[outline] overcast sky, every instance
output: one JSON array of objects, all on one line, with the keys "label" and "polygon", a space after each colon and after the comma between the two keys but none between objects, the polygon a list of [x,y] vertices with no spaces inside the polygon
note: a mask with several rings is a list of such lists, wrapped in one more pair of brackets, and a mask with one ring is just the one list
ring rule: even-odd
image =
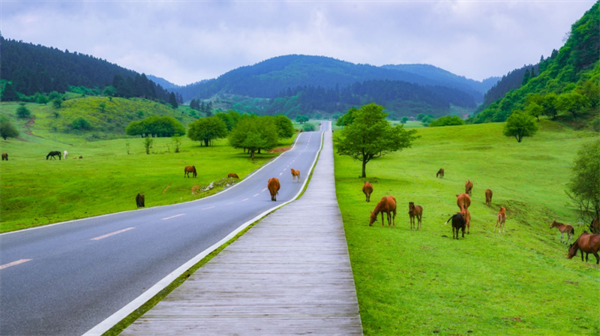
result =
[{"label": "overcast sky", "polygon": [[432,64],[462,76],[479,80],[492,76],[500,76],[525,64],[536,63],[542,54],[548,56],[553,48],[559,49],[570,26],[592,6],[595,1],[392,1],[184,1],[27,1],[1,0],[0,5],[0,31],[4,37],[92,55],[130,69],[161,77],[180,85],[216,77],[237,67],[253,64],[272,57],[289,54],[323,55],[355,63],[366,63],[374,65],[416,63]]}]

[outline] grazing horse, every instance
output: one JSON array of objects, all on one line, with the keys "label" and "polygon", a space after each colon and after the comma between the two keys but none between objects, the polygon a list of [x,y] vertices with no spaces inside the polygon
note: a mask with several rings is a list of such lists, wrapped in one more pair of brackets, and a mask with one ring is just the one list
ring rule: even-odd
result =
[{"label": "grazing horse", "polygon": [[570,259],[576,255],[579,248],[581,252],[582,263],[583,261],[583,254],[585,251],[586,255],[585,261],[587,262],[588,260],[589,253],[591,253],[595,256],[599,265],[600,261],[600,256],[597,254],[600,249],[600,234],[591,234],[584,231],[576,241],[570,246],[569,251],[567,257]]},{"label": "grazing horse", "polygon": [[387,215],[388,223],[388,227],[395,226],[396,206],[396,199],[392,196],[384,196],[376,206],[373,212],[371,212],[369,226],[371,226],[377,220],[377,216],[380,212],[382,216],[382,227],[384,227],[385,220],[384,213],[388,214]]},{"label": "grazing horse", "polygon": [[464,238],[466,221],[465,218],[461,212],[454,214],[453,216],[448,219],[444,225],[447,225],[450,220],[452,220],[453,239],[459,239],[458,234],[459,236],[459,230],[462,229],[462,238]]},{"label": "grazing horse", "polygon": [[468,210],[468,208],[471,204],[471,200],[469,195],[465,193],[462,193],[464,194],[456,195],[457,199],[457,204],[463,216],[463,217],[466,221],[467,230],[467,234],[470,234],[470,214]]},{"label": "grazing horse", "polygon": [[502,229],[502,233],[505,233],[505,225],[506,215],[505,208],[503,207],[501,207],[499,212],[497,216],[497,221],[494,228],[494,233],[497,225],[498,229],[498,231],[500,234]]},{"label": "grazing horse", "polygon": [[567,225],[554,221],[553,222],[549,228],[553,228],[555,227],[560,231],[561,235],[561,243],[563,242],[564,238],[564,233],[567,233],[567,240],[565,243],[566,245],[570,241],[571,237],[574,233],[574,229],[571,225]]},{"label": "grazing horse", "polygon": [[48,160],[51,156],[55,160],[57,155],[60,161],[62,157],[61,154],[61,152],[59,151],[53,151],[49,152],[49,153],[46,158]]},{"label": "grazing horse", "polygon": [[600,234],[600,225],[599,220],[600,219],[596,218],[594,219],[593,219],[589,226],[590,229],[593,234]]},{"label": "grazing horse", "polygon": [[473,186],[473,183],[469,180],[468,180],[465,185],[465,192],[466,194],[471,195]]},{"label": "grazing horse", "polygon": [[138,193],[136,196],[136,204],[138,208],[141,207],[145,207],[145,196],[141,194]]},{"label": "grazing horse", "polygon": [[83,156],[79,156],[79,159],[83,159]]},{"label": "grazing horse", "polygon": [[237,174],[233,173],[229,173],[228,176],[228,178],[232,178],[239,179],[239,176]]},{"label": "grazing horse", "polygon": [[296,170],[292,168],[291,170],[292,178],[293,176],[293,181],[296,181],[297,178],[297,182],[300,182],[300,171],[298,170]]},{"label": "grazing horse", "polygon": [[373,188],[371,183],[367,182],[365,182],[363,186],[362,190],[366,197],[366,202],[370,202],[370,197],[373,191]]},{"label": "grazing horse", "polygon": [[[421,229],[423,208],[419,205],[414,206],[414,202],[409,202],[409,212],[411,229],[412,231],[414,225],[416,230],[417,230]],[[415,223],[415,216],[417,219],[418,223]]]},{"label": "grazing horse", "polygon": [[486,205],[491,206],[492,199],[493,193],[490,189],[486,189],[485,193],[485,197],[486,201],[485,200]]},{"label": "grazing horse", "polygon": [[8,160],[8,154],[6,153],[2,153],[2,161],[6,160],[7,162]]},{"label": "grazing horse", "polygon": [[440,168],[436,174],[436,178],[438,177],[443,178],[444,176],[444,169],[442,168]]},{"label": "grazing horse", "polygon": [[194,179],[195,178],[197,177],[197,172],[195,166],[186,166],[184,169],[184,177],[186,177],[186,175],[189,179],[189,174],[192,173]]},{"label": "grazing horse", "polygon": [[278,179],[274,177],[268,180],[268,189],[270,193],[272,202],[273,201],[276,201],[276,197],[278,194],[279,189],[280,191],[280,183]]},{"label": "grazing horse", "polygon": [[66,159],[67,159],[68,152],[65,150],[63,154],[63,158]]}]

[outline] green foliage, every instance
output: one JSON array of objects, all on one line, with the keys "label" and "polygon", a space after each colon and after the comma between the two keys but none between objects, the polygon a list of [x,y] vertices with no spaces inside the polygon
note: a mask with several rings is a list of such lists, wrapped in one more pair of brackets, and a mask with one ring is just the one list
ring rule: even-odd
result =
[{"label": "green foliage", "polygon": [[175,153],[179,153],[180,151],[180,147],[182,142],[181,138],[177,136],[173,136],[172,138],[171,136],[172,141],[175,151]]},{"label": "green foliage", "polygon": [[25,103],[20,103],[20,105],[17,110],[16,113],[17,117],[21,119],[30,119],[31,117],[31,113],[27,107],[26,108]]},{"label": "green foliage", "polygon": [[3,81],[4,83],[2,90],[2,95],[1,101],[14,101],[18,100],[18,96],[16,91],[15,91],[13,86],[12,83],[7,81]]},{"label": "green foliage", "polygon": [[406,122],[407,122],[409,118],[405,116],[403,116],[400,120],[402,124],[406,124]]},{"label": "green foliage", "polygon": [[581,146],[574,161],[572,169],[572,176],[568,184],[568,189],[567,194],[577,206],[581,214],[581,218],[588,222],[595,218],[600,218],[600,140],[595,140]]},{"label": "green foliage", "polygon": [[226,124],[227,130],[228,132],[232,130],[237,124],[237,123],[242,116],[241,114],[233,110],[229,110],[229,111],[225,113],[221,112],[220,113],[216,113],[215,116],[222,120]]},{"label": "green foliage", "polygon": [[315,124],[311,123],[305,123],[303,126],[302,130],[305,132],[309,132],[317,130]]},{"label": "green foliage", "polygon": [[61,108],[62,106],[62,102],[63,102],[62,98],[58,97],[60,98],[55,98],[53,101],[53,107],[57,109]]},{"label": "green foliage", "polygon": [[79,130],[83,130],[83,131],[92,129],[90,122],[83,117],[77,117],[72,121],[71,126],[74,129]]},{"label": "green foliage", "polygon": [[354,115],[354,122],[343,129],[340,135],[336,139],[337,143],[338,154],[347,155],[362,162],[362,178],[366,177],[366,164],[373,159],[378,158],[388,153],[410,147],[414,139],[416,139],[414,130],[405,131],[402,125],[393,126],[385,119],[388,114],[383,112],[384,108],[376,104],[373,103],[362,106]]},{"label": "green foliage", "polygon": [[152,116],[139,121],[135,121],[130,123],[125,130],[127,135],[133,135],[131,136],[139,135],[147,137],[149,136],[168,137],[185,135],[185,126],[181,124],[178,120],[170,116]]},{"label": "green foliage", "polygon": [[298,115],[296,118],[296,122],[300,123],[301,124],[305,123],[305,122],[309,121],[309,117],[302,115]]},{"label": "green foliage", "polygon": [[49,102],[48,98],[44,95],[38,92],[38,93],[35,94],[34,99],[36,103],[40,104],[44,104],[44,105],[48,103]]},{"label": "green foliage", "polygon": [[2,137],[5,141],[9,138],[15,138],[19,136],[19,132],[11,122],[6,118],[0,118],[0,137]]},{"label": "green foliage", "polygon": [[351,107],[348,111],[348,112],[343,115],[339,118],[338,118],[336,122],[336,126],[339,126],[343,128],[345,126],[352,124],[355,118],[355,114],[357,113],[358,109],[355,107]]},{"label": "green foliage", "polygon": [[520,144],[523,137],[531,137],[537,132],[539,128],[533,118],[522,111],[516,110],[507,120],[503,133],[506,136],[514,136]]},{"label": "green foliage", "polygon": [[255,152],[261,150],[269,150],[275,147],[278,141],[278,131],[273,118],[252,116],[250,117],[242,118],[234,129],[230,133],[228,138],[231,146],[235,148],[242,148],[246,150],[250,153],[252,160],[254,160]]},{"label": "green foliage", "polygon": [[188,137],[195,141],[203,141],[205,146],[209,146],[213,140],[226,137],[227,135],[227,125],[223,120],[216,116],[211,116],[213,117],[208,117],[199,119],[189,124]]},{"label": "green foliage", "polygon": [[464,120],[457,116],[446,116],[437,119],[430,122],[429,126],[432,127],[448,126],[463,125],[465,124]]},{"label": "green foliage", "polygon": [[117,94],[117,90],[112,86],[110,85],[105,87],[102,93],[105,96],[111,96],[111,97],[116,95]]},{"label": "green foliage", "polygon": [[429,126],[429,125],[435,118],[433,116],[429,115],[425,115],[421,120],[421,121],[425,126]]},{"label": "green foliage", "polygon": [[286,116],[284,115],[277,115],[273,117],[278,130],[278,132],[279,138],[284,139],[292,137],[295,133],[295,132],[292,121]]},{"label": "green foliage", "polygon": [[145,137],[144,140],[143,144],[145,149],[146,154],[149,155],[150,153],[150,149],[153,147],[154,139],[153,139],[149,137]]},{"label": "green foliage", "polygon": [[571,114],[574,120],[577,116],[577,115],[586,111],[590,108],[590,103],[589,99],[585,96],[575,91],[571,91],[562,94],[558,97],[556,105],[560,113],[567,114]]}]

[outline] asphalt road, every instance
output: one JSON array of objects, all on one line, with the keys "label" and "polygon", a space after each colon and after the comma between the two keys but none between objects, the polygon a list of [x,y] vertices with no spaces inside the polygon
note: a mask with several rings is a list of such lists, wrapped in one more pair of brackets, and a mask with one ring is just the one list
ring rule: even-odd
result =
[{"label": "asphalt road", "polygon": [[[303,183],[292,183],[290,168],[300,169],[304,181],[321,145],[321,132],[307,132],[300,135],[294,148],[234,187],[207,199],[169,206],[158,207],[90,218],[41,228],[0,235],[0,335],[81,335],[126,305],[180,266],[223,238],[242,224],[272,207],[290,200],[297,194]],[[280,178],[281,188],[276,202],[271,201],[266,182],[272,177]],[[323,123],[323,130],[329,130],[330,123]]]}]

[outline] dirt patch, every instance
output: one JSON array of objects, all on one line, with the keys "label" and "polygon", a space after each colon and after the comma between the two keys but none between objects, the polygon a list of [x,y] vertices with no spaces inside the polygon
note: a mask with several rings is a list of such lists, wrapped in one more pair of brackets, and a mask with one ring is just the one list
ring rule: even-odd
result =
[{"label": "dirt patch", "polygon": [[269,151],[268,153],[281,153],[287,151],[291,149],[291,147],[277,147],[279,148],[275,148]]},{"label": "dirt patch", "polygon": [[[30,127],[35,124],[35,119],[33,118],[26,123],[27,131],[26,129],[25,134],[29,135],[30,136],[38,137],[39,138],[43,138],[43,137],[32,134]],[[25,141],[24,138],[23,141]]]},{"label": "dirt patch", "polygon": [[162,195],[163,194],[169,189],[170,185],[169,185],[162,191]]},{"label": "dirt patch", "polygon": [[198,185],[194,185],[193,187],[192,185],[191,191],[192,195],[196,195],[200,189],[200,186]]}]

